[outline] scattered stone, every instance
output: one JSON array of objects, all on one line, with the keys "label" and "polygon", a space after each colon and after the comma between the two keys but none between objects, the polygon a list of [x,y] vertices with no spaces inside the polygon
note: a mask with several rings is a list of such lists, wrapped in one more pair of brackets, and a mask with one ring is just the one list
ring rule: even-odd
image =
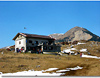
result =
[{"label": "scattered stone", "polygon": [[90,43],[93,44],[94,44],[94,42]]},{"label": "scattered stone", "polygon": [[62,56],[62,53],[58,53],[58,55]]},{"label": "scattered stone", "polygon": [[88,51],[88,55],[91,55],[90,51],[89,53]]},{"label": "scattered stone", "polygon": [[73,48],[72,44],[70,47]]},{"label": "scattered stone", "polygon": [[98,50],[95,51],[98,52]]},{"label": "scattered stone", "polygon": [[4,52],[1,52],[1,54],[4,54]]},{"label": "scattered stone", "polygon": [[1,72],[0,72],[1,75],[3,73]]},{"label": "scattered stone", "polygon": [[85,60],[88,61],[88,59]]},{"label": "scattered stone", "polygon": [[1,67],[4,68],[4,66]]},{"label": "scattered stone", "polygon": [[37,65],[36,68],[40,67],[40,65]]},{"label": "scattered stone", "polygon": [[67,57],[68,60],[70,60],[70,57]]},{"label": "scattered stone", "polygon": [[33,69],[30,71],[35,71]]},{"label": "scattered stone", "polygon": [[59,59],[59,57],[55,57],[55,59]]}]

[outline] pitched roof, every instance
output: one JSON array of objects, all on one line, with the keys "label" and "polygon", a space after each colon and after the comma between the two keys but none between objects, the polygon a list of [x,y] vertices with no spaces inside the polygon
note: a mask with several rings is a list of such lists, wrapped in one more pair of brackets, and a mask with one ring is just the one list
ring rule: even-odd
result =
[{"label": "pitched roof", "polygon": [[19,33],[12,39],[15,40],[16,39],[18,35],[23,35],[24,37],[31,38],[37,38],[46,39],[55,40],[55,39],[49,36],[40,35],[32,34],[23,33]]}]

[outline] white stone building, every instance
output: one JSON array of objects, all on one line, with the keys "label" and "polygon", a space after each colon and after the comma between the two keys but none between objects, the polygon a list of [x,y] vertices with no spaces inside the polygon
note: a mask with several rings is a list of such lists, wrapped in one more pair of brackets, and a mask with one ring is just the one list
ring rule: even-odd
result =
[{"label": "white stone building", "polygon": [[50,36],[39,35],[33,34],[19,33],[12,39],[15,40],[15,52],[18,52],[18,49],[19,51],[22,47],[24,53],[26,50],[26,52],[30,52],[33,53],[38,51],[36,50],[42,50],[42,52],[60,52],[61,51],[60,47],[62,46],[58,45],[57,45],[54,43],[55,39],[50,37]]}]

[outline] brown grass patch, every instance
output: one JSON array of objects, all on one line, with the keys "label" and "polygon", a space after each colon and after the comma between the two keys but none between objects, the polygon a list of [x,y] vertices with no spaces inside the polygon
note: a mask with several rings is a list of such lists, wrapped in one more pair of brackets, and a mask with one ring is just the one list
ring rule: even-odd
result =
[{"label": "brown grass patch", "polygon": [[[75,76],[91,76],[95,75],[93,76],[99,75],[100,71],[99,70],[100,66],[100,62],[99,59],[94,59],[82,58],[81,59],[79,55],[75,56],[74,55],[64,56],[52,55],[38,54],[22,53],[15,53],[10,51],[6,51],[6,53],[5,51],[3,56],[0,52],[0,72],[7,73],[12,73],[21,71],[25,71],[33,69],[34,70],[45,70],[49,68],[59,68],[60,70],[62,69],[71,68],[69,67],[74,67],[78,66],[83,67],[83,69],[74,71],[66,72],[65,76],[66,75]],[[40,67],[36,67],[39,65],[40,65]],[[53,72],[57,72],[55,71],[50,71]]]}]

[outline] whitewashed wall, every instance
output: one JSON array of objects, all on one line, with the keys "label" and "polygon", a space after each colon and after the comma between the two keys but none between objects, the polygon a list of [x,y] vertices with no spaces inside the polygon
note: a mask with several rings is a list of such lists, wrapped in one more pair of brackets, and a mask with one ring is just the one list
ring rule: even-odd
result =
[{"label": "whitewashed wall", "polygon": [[[15,43],[15,51],[16,53],[16,48],[22,49],[20,48],[24,47],[26,51],[26,38],[22,36],[21,38],[20,36],[16,38]],[[21,44],[18,43],[21,42]]]}]

